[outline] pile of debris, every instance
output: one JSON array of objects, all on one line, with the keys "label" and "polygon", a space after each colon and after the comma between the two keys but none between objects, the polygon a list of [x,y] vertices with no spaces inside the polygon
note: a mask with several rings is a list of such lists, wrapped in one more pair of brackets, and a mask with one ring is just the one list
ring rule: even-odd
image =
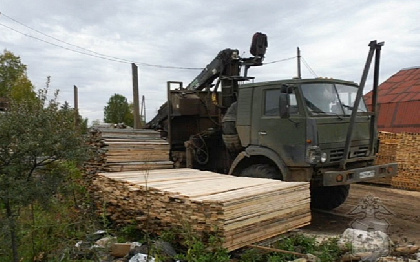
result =
[{"label": "pile of debris", "polygon": [[[98,261],[119,262],[153,262],[157,261],[172,262],[179,262],[176,257],[183,257],[175,249],[172,244],[160,239],[151,241],[147,243],[132,242],[118,243],[117,237],[109,235],[106,231],[101,230],[87,236],[85,240],[77,242],[71,253],[71,259],[80,260],[86,259]],[[420,261],[420,247],[415,245],[396,245],[389,239],[388,235],[380,231],[366,231],[348,228],[339,238],[338,246],[344,254],[339,261],[346,262],[352,261],[387,262],[411,262]],[[305,254],[293,251],[283,250],[260,245],[251,245],[232,255],[234,261],[241,261],[241,255],[246,253],[247,248],[252,248],[264,252],[293,255],[300,258],[288,262],[323,262],[315,255],[307,253]],[[290,234],[302,234],[297,231]]]},{"label": "pile of debris", "polygon": [[122,262],[154,262],[155,258],[151,255],[152,249],[154,254],[159,254],[161,259],[158,261],[174,262],[177,253],[170,243],[161,240],[151,241],[147,243],[131,242],[119,243],[116,236],[109,235],[105,230],[100,230],[87,236],[85,240],[78,241],[75,245],[70,255],[71,259],[78,260],[85,260],[85,259],[97,261]]}]

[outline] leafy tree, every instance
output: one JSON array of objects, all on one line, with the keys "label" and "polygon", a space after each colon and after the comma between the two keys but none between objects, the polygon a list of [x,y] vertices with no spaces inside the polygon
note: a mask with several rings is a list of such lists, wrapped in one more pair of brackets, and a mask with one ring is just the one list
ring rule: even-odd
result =
[{"label": "leafy tree", "polygon": [[74,125],[74,117],[63,110],[60,110],[56,92],[53,99],[47,101],[47,89],[43,89],[38,93],[36,101],[12,102],[9,111],[0,114],[0,218],[3,229],[7,234],[12,252],[13,261],[20,261],[18,250],[19,242],[19,212],[24,208],[35,203],[42,203],[46,208],[69,172],[66,163],[70,161],[76,163],[81,163],[87,155],[86,144],[79,128]]},{"label": "leafy tree", "polygon": [[104,121],[107,123],[114,123],[112,124],[124,123],[129,126],[133,126],[134,120],[133,113],[132,115],[132,110],[130,110],[130,106],[128,102],[127,103],[127,98],[122,95],[118,94],[114,94],[109,100],[107,104],[108,105],[104,107]]},{"label": "leafy tree", "polygon": [[101,124],[101,120],[100,119],[96,119],[92,121],[92,125],[95,126],[99,126]]},{"label": "leafy tree", "polygon": [[32,100],[36,99],[36,94],[34,90],[34,87],[30,81],[27,76],[27,67],[21,62],[20,57],[16,56],[10,51],[4,50],[3,54],[0,55],[0,97],[6,98],[17,101]]},{"label": "leafy tree", "polygon": [[[67,101],[66,101],[60,106],[60,110],[65,114],[66,114],[70,115],[68,116],[69,118],[73,117],[73,123],[74,121],[75,109],[71,107]],[[87,133],[88,129],[88,119],[86,118],[81,118],[83,117],[79,114],[78,113],[78,118],[77,120],[80,127],[80,128],[84,134]]]}]

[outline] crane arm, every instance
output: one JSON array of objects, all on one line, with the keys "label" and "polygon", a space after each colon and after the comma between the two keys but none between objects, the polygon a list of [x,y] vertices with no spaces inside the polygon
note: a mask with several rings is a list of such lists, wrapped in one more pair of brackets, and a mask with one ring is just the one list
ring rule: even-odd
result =
[{"label": "crane arm", "polygon": [[[238,56],[239,51],[235,49],[225,49],[220,51],[218,55],[214,58],[212,62],[207,65],[202,71],[186,88],[188,90],[196,90],[200,91],[206,88],[210,88],[214,80],[220,76],[224,74],[225,68],[229,65],[234,61],[239,61],[239,54]],[[237,64],[239,68],[239,63],[237,63]]]}]

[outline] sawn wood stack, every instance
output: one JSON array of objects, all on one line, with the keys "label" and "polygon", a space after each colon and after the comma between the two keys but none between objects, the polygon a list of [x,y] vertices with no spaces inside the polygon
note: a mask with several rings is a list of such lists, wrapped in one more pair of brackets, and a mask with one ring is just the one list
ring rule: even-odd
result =
[{"label": "sawn wood stack", "polygon": [[395,187],[405,189],[420,191],[420,133],[402,133],[399,141],[397,150],[396,155],[396,160],[398,163],[398,175],[392,178],[392,186]]},{"label": "sawn wood stack", "polygon": [[404,189],[420,191],[420,133],[400,133],[380,132],[379,136],[380,140],[380,144],[377,159],[377,164],[396,162],[398,163],[398,175],[391,178],[373,181],[373,182],[390,184],[394,187]]},{"label": "sawn wood stack", "polygon": [[94,182],[96,195],[95,200],[103,215],[108,215],[118,223],[137,223],[139,228],[159,234],[173,228],[189,228],[201,235],[215,234],[224,239],[224,246],[229,250],[234,250],[250,244],[270,238],[296,228],[309,224],[311,218],[310,211],[310,197],[309,184],[304,182],[286,182],[257,178],[237,177],[190,169],[163,169],[159,170],[106,173],[99,173]]},{"label": "sawn wood stack", "polygon": [[91,160],[87,165],[87,169],[93,169],[92,173],[99,171],[112,172],[167,168],[172,168],[173,164],[169,159],[169,145],[166,140],[161,139],[158,131],[142,129],[140,130],[127,129],[109,128],[97,128],[90,131],[90,143],[92,147],[97,153],[96,158]]}]

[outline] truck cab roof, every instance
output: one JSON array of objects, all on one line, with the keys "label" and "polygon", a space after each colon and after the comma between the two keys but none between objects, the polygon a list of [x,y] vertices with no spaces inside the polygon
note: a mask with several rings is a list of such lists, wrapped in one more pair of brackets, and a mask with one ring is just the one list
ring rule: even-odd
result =
[{"label": "truck cab roof", "polygon": [[284,85],[284,84],[288,85],[293,85],[307,83],[332,83],[350,85],[357,86],[356,82],[337,79],[329,78],[324,78],[302,79],[298,79],[292,78],[294,79],[288,79],[271,81],[259,82],[243,84],[238,88],[251,88],[257,86],[278,85]]}]

